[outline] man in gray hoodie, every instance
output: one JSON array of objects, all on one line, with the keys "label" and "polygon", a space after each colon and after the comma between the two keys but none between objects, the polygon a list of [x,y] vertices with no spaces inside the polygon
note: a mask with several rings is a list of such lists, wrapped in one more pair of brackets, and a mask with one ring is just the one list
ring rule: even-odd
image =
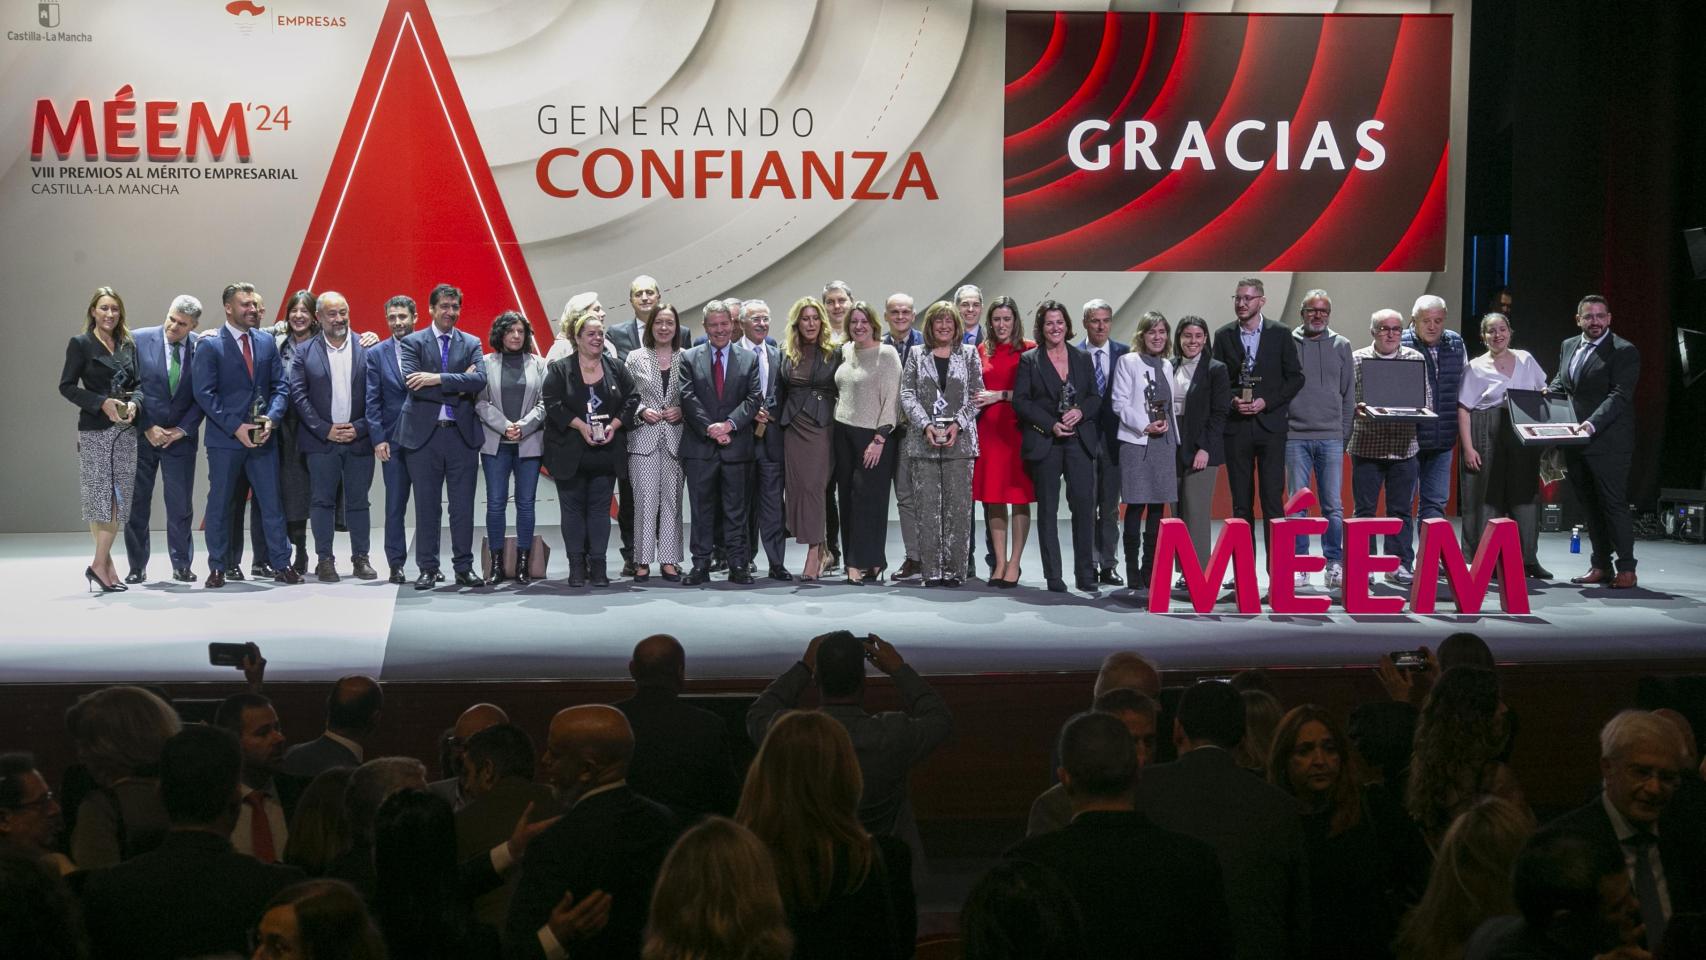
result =
[{"label": "man in gray hoodie", "polygon": [[[1343,588],[1343,514],[1341,493],[1345,444],[1351,430],[1355,403],[1354,368],[1349,340],[1330,329],[1331,301],[1325,290],[1313,289],[1304,294],[1300,309],[1301,323],[1293,332],[1306,382],[1289,407],[1286,455],[1288,496],[1307,486],[1318,496],[1320,513],[1329,523],[1322,540],[1322,551],[1325,558],[1324,587],[1331,593]],[[1310,585],[1310,574],[1297,572],[1294,586],[1300,590]],[[1298,554],[1307,552],[1307,537],[1299,537]]]}]

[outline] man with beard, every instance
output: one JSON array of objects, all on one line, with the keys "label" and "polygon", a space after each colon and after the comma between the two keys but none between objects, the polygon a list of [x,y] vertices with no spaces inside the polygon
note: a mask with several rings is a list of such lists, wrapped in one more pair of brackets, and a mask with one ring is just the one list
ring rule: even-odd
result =
[{"label": "man with beard", "polygon": [[[1321,541],[1325,562],[1324,586],[1330,593],[1343,588],[1343,531],[1342,488],[1345,445],[1351,431],[1355,404],[1355,369],[1348,339],[1330,330],[1331,302],[1325,290],[1315,289],[1305,292],[1300,309],[1301,323],[1292,332],[1303,370],[1304,384],[1290,404],[1285,452],[1288,494],[1309,486],[1317,495],[1321,516],[1329,522]],[[1300,572],[1295,575],[1295,588],[1308,587],[1309,573]],[[1298,554],[1307,553],[1307,537],[1299,537]]]},{"label": "man with beard", "polygon": [[240,811],[230,838],[235,851],[253,856],[265,864],[281,860],[288,837],[288,822],[305,783],[281,773],[286,743],[277,712],[269,699],[259,694],[245,693],[231,696],[221,703],[215,714],[214,726],[227,730],[237,738],[242,757]]},{"label": "man with beard", "polygon": [[396,435],[403,404],[408,395],[401,362],[400,341],[414,332],[417,316],[416,302],[405,294],[390,297],[385,306],[386,322],[391,335],[366,353],[365,404],[369,437],[373,442],[374,453],[381,466],[385,492],[385,524],[384,547],[390,571],[389,582],[400,585],[406,582],[404,571],[407,549],[406,515],[411,489],[409,474]]}]

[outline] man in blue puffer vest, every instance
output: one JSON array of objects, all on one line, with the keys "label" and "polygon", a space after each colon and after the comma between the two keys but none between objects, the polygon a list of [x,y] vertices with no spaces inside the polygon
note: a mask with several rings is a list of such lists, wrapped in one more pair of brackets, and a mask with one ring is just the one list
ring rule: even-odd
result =
[{"label": "man in blue puffer vest", "polygon": [[1417,422],[1419,491],[1418,530],[1422,520],[1443,516],[1450,493],[1453,460],[1458,434],[1456,410],[1460,384],[1467,360],[1464,341],[1458,333],[1445,327],[1448,312],[1446,302],[1438,296],[1424,295],[1416,300],[1412,309],[1409,329],[1403,334],[1402,345],[1422,353],[1438,420]]}]

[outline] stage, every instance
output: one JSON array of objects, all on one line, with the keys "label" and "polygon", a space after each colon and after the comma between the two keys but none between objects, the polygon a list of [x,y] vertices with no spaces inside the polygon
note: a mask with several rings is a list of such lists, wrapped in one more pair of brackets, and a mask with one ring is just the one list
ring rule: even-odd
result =
[{"label": "stage", "polygon": [[[1531,581],[1532,614],[1321,616],[1236,615],[1226,597],[1213,614],[1149,614],[1128,589],[1056,595],[1044,591],[1035,536],[1027,548],[1020,589],[1002,591],[975,580],[957,589],[925,589],[916,582],[876,586],[759,582],[745,589],[715,579],[696,589],[654,578],[643,586],[620,580],[605,590],[567,589],[560,554],[553,556],[553,579],[523,587],[419,590],[382,581],[309,582],[291,588],[246,580],[217,591],[158,579],[119,595],[83,593],[79,568],[88,561],[86,534],[0,536],[0,578],[9,585],[8,636],[0,645],[2,683],[227,681],[231,671],[207,665],[207,641],[261,642],[273,681],[321,680],[359,671],[390,681],[601,680],[623,678],[632,644],[646,633],[669,632],[684,640],[692,679],[714,681],[770,677],[787,667],[812,635],[837,627],[880,634],[926,675],[1031,674],[1091,670],[1111,649],[1140,648],[1170,671],[1232,671],[1251,666],[1322,668],[1367,665],[1383,652],[1430,643],[1459,628],[1482,634],[1500,660],[1511,664],[1706,660],[1706,547],[1673,542],[1639,542],[1641,588],[1623,592]],[[1570,555],[1566,535],[1544,535],[1541,562],[1562,579],[1586,569],[1586,555]],[[790,544],[789,565],[797,573],[804,549]],[[888,550],[896,566],[902,555],[896,527]],[[156,556],[151,573],[167,574],[166,557]],[[347,574],[347,549],[339,535],[338,560]],[[547,539],[557,541],[555,525],[540,524]],[[197,573],[206,572],[198,538]]]}]

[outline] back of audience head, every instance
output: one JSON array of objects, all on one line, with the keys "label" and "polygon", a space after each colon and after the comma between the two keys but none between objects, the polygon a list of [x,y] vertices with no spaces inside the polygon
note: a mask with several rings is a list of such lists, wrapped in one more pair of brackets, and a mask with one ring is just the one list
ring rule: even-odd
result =
[{"label": "back of audience head", "polygon": [[1488,767],[1503,753],[1508,736],[1496,675],[1485,668],[1461,666],[1444,671],[1423,704],[1416,729],[1406,808],[1425,834],[1436,835],[1473,802],[1487,780]]},{"label": "back of audience head", "polygon": [[1495,661],[1489,647],[1481,637],[1471,632],[1457,632],[1448,636],[1440,643],[1436,656],[1441,673],[1459,666],[1477,667],[1490,670],[1495,669]]},{"label": "back of audience head", "polygon": [[606,705],[582,705],[558,711],[550,723],[544,761],[547,776],[554,791],[565,805],[571,804],[588,790],[623,780],[634,749],[634,736],[628,720],[621,711]]},{"label": "back of audience head", "polygon": [[360,895],[347,884],[337,880],[317,879],[295,884],[279,892],[268,904],[257,928],[257,957],[299,957],[305,960],[386,960],[387,951]]},{"label": "back of audience head", "polygon": [[1060,779],[1076,811],[1093,805],[1105,808],[1129,809],[1133,802],[1133,793],[1140,766],[1130,732],[1117,718],[1105,713],[1090,712],[1077,715],[1065,724],[1060,735],[1059,749],[1061,760]]},{"label": "back of audience head", "polygon": [[364,675],[352,675],[338,679],[327,698],[326,728],[346,736],[357,737],[369,734],[377,727],[383,706],[383,691],[378,681]]},{"label": "back of audience head", "polygon": [[0,754],[0,853],[7,852],[38,859],[49,853],[60,826],[61,809],[30,754],[21,752]]},{"label": "back of audience head", "polygon": [[1276,703],[1281,702],[1271,674],[1265,669],[1257,667],[1240,671],[1228,681],[1233,688],[1241,693],[1248,691],[1260,691],[1272,697]]},{"label": "back of audience head", "polygon": [[1153,699],[1160,697],[1161,682],[1159,673],[1155,665],[1145,657],[1133,651],[1116,651],[1105,658],[1098,672],[1093,691],[1093,700],[1115,689],[1134,689]]},{"label": "back of audience head", "polygon": [[1621,853],[1611,845],[1564,829],[1545,828],[1532,836],[1517,857],[1512,876],[1512,895],[1529,929],[1553,945],[1585,956],[1596,955],[1629,941],[1639,922],[1638,908]]},{"label": "back of audience head", "polygon": [[1464,942],[1487,917],[1517,913],[1511,890],[1511,871],[1520,850],[1534,830],[1534,822],[1526,809],[1503,799],[1489,796],[1478,801],[1452,823],[1438,846],[1429,880],[1420,900],[1403,921],[1397,942],[1399,958],[1427,958],[1461,956]]},{"label": "back of audience head", "polygon": [[461,781],[463,795],[471,801],[487,794],[500,780],[513,779],[532,782],[536,771],[534,746],[530,737],[520,727],[506,723],[482,730],[469,739],[464,748]]},{"label": "back of audience head", "polygon": [[1210,745],[1231,751],[1243,740],[1246,730],[1246,708],[1242,696],[1225,681],[1199,681],[1184,691],[1180,698],[1175,721],[1174,739],[1181,747]]},{"label": "back of audience head", "polygon": [[458,717],[453,727],[446,731],[440,745],[440,772],[442,777],[447,779],[460,777],[462,751],[467,741],[478,732],[496,725],[509,722],[508,716],[502,708],[490,703],[477,703],[465,709]]},{"label": "back of audience head", "polygon": [[667,634],[656,634],[643,639],[635,646],[628,667],[631,678],[641,687],[659,687],[675,690],[681,689],[685,675],[685,652],[677,639]]},{"label": "back of audience head", "polygon": [[662,865],[652,896],[641,960],[694,960],[727,957],[745,960],[787,960],[794,944],[778,888],[771,853],[753,833],[728,818],[711,816],[680,836]]},{"label": "back of audience head", "polygon": [[862,695],[865,681],[866,650],[862,641],[849,631],[837,630],[818,637],[814,678],[822,698],[832,700],[856,699]]},{"label": "back of audience head", "polygon": [[748,771],[735,818],[763,841],[775,859],[779,891],[789,909],[812,910],[840,891],[831,888],[836,875],[845,877],[845,890],[852,891],[864,882],[872,863],[872,842],[858,818],[858,803],[864,784],[850,737],[841,723],[819,711],[788,711],[771,725]]},{"label": "back of audience head", "polygon": [[237,821],[239,802],[238,792],[243,760],[236,740],[227,730],[193,724],[168,739],[162,748],[159,763],[159,793],[169,820],[174,827],[204,829],[223,835],[230,833]]},{"label": "back of audience head", "polygon": [[53,868],[38,859],[0,850],[0,957],[39,960],[82,960],[90,955],[76,901],[64,881]]},{"label": "back of audience head", "polygon": [[1408,703],[1388,701],[1374,701],[1357,706],[1351,713],[1348,732],[1357,752],[1371,770],[1379,770],[1386,784],[1395,785],[1407,778],[1413,746],[1417,717],[1416,709]]},{"label": "back of audience head", "polygon": [[373,824],[374,908],[387,943],[398,956],[422,956],[443,948],[439,938],[445,930],[460,930],[466,925],[468,903],[457,889],[457,861],[454,811],[448,801],[423,789],[409,788],[394,792],[380,804]]},{"label": "back of audience head", "polygon": [[349,817],[352,840],[357,842],[370,841],[377,812],[385,800],[394,793],[407,789],[426,789],[426,773],[424,764],[414,758],[394,756],[376,758],[365,762],[351,775],[345,794],[345,802]]},{"label": "back of audience head", "polygon": [[1160,708],[1154,699],[1134,689],[1121,687],[1103,694],[1095,699],[1092,708],[1094,712],[1111,715],[1122,722],[1128,731],[1137,754],[1137,761],[1140,769],[1154,761],[1157,745],[1157,724]]},{"label": "back of audience head", "polygon": [[1357,825],[1361,814],[1361,801],[1358,781],[1352,769],[1345,736],[1335,717],[1321,706],[1306,704],[1294,708],[1285,714],[1274,731],[1266,775],[1270,782],[1302,800],[1310,810],[1331,810],[1330,834],[1336,835]]},{"label": "back of audience head", "polygon": [[959,917],[964,960],[1081,960],[1088,956],[1082,933],[1083,922],[1076,900],[1064,881],[1049,868],[1026,861],[1002,861],[983,875],[970,892]]},{"label": "back of audience head", "polygon": [[1239,766],[1266,778],[1268,769],[1269,755],[1275,731],[1284,711],[1278,699],[1264,689],[1252,687],[1238,691],[1245,707],[1245,733],[1239,744],[1233,751],[1234,757]]},{"label": "back of audience head", "polygon": [[78,760],[87,767],[97,782],[107,786],[124,777],[153,775],[164,742],[182,728],[181,721],[171,705],[155,694],[136,686],[114,686],[91,692],[80,697],[66,713],[68,731],[75,742]]},{"label": "back of audience head", "polygon": [[1652,712],[1626,709],[1604,724],[1600,734],[1600,770],[1606,798],[1623,816],[1636,825],[1651,824],[1657,821],[1676,793],[1687,761],[1685,747],[1680,731],[1674,724]]},{"label": "back of audience head", "polygon": [[253,693],[239,693],[225,699],[215,711],[214,725],[230,732],[236,737],[242,754],[246,780],[262,782],[276,772],[283,758],[286,742],[276,709],[268,697]]},{"label": "back of audience head", "polygon": [[352,842],[352,828],[346,800],[347,789],[355,771],[354,767],[341,766],[328,769],[315,776],[299,796],[290,823],[282,862],[299,867],[310,876],[323,876],[340,856],[349,850]]}]

